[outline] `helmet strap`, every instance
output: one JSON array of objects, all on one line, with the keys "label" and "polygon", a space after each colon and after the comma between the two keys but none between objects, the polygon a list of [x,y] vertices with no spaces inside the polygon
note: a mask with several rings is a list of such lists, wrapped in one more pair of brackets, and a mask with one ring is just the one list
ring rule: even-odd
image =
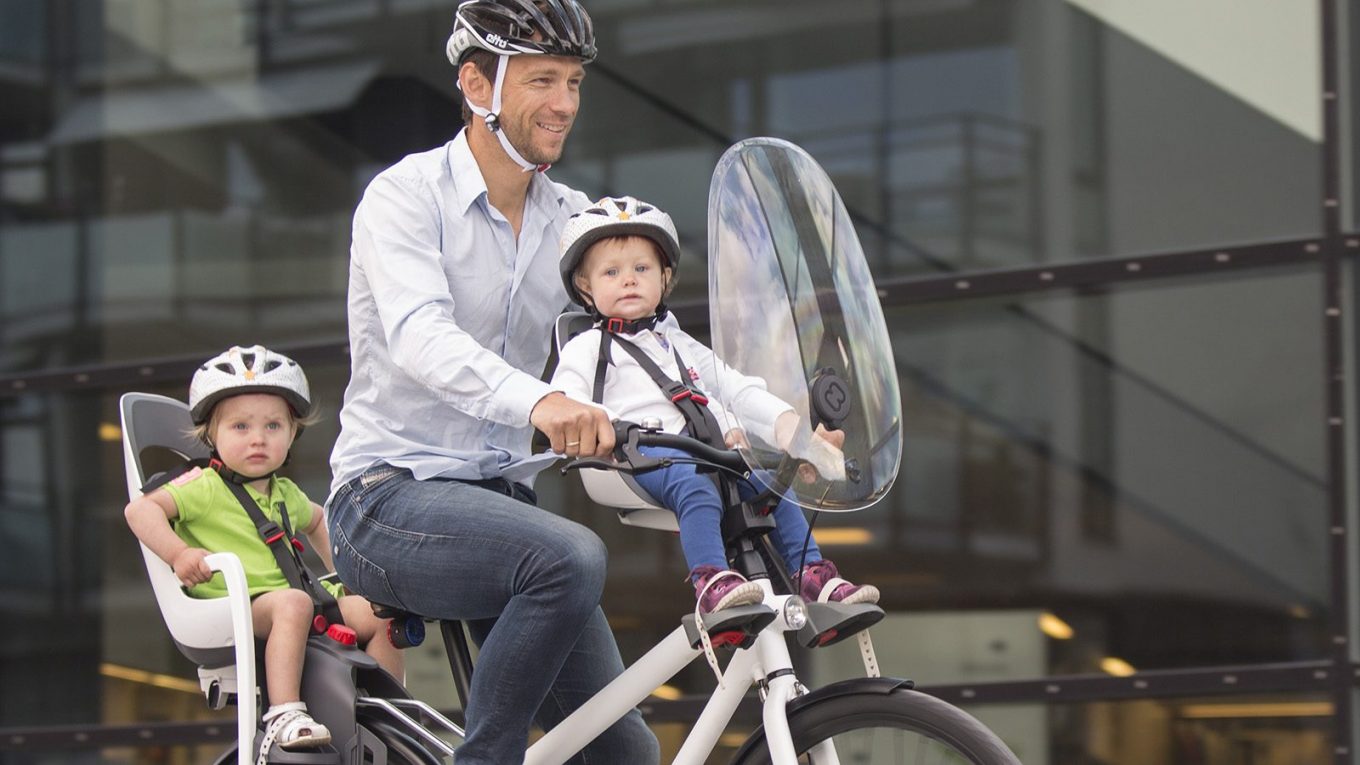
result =
[{"label": "helmet strap", "polygon": [[275,475],[277,471],[272,471],[264,475],[258,476],[248,476],[233,470],[225,465],[215,447],[210,454],[209,467],[216,471],[223,479],[238,485],[243,485],[257,480],[268,479]]},{"label": "helmet strap", "polygon": [[503,82],[508,66],[509,55],[497,54],[497,70],[493,87],[491,108],[489,110],[467,101],[470,112],[482,118],[488,130],[496,136],[503,149],[511,160],[521,167],[523,172],[545,172],[551,164],[536,165],[525,160],[512,144],[501,128],[499,114],[502,107]]},{"label": "helmet strap", "polygon": [[596,316],[600,327],[604,332],[615,334],[635,334],[642,331],[653,330],[657,324],[667,316],[668,310],[664,304],[658,304],[656,311],[652,316],[631,320],[614,317],[606,317],[591,309]]}]

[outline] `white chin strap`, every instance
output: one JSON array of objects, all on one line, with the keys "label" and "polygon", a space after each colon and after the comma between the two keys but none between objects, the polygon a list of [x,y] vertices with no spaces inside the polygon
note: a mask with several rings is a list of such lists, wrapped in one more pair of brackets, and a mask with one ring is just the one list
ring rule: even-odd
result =
[{"label": "white chin strap", "polygon": [[498,139],[502,147],[511,160],[521,167],[524,172],[536,171],[543,172],[550,168],[549,164],[533,164],[524,159],[507,138],[499,123],[499,115],[502,105],[502,89],[509,56],[500,53],[497,57],[497,71],[493,89],[491,110],[485,109],[465,100],[471,112],[482,118],[487,127]]}]

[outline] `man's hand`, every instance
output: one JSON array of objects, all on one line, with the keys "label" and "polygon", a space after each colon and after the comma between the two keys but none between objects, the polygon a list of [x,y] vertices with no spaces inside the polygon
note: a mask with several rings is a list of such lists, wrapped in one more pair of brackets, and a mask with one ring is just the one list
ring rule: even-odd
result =
[{"label": "man's hand", "polygon": [[574,401],[560,392],[553,392],[539,400],[531,411],[530,421],[533,426],[548,436],[553,451],[571,457],[606,457],[611,454],[615,443],[614,430],[606,412],[601,408]]},{"label": "man's hand", "polygon": [[206,549],[187,547],[176,555],[172,566],[176,576],[185,587],[189,587],[209,581],[214,573],[206,563],[205,558],[209,553]]}]

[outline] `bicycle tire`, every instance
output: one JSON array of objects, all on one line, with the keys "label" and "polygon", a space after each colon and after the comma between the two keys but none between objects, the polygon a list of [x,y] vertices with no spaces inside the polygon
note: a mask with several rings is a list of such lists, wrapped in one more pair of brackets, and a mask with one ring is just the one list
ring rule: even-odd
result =
[{"label": "bicycle tire", "polygon": [[[815,765],[816,761],[807,751],[826,739],[834,739],[842,762],[892,763],[968,763],[972,765],[1020,765],[1020,761],[998,737],[968,713],[936,698],[905,688],[898,688],[889,693],[863,691],[828,697],[790,712],[789,724],[799,763]],[[771,760],[762,729],[758,729],[732,759],[733,765],[770,765]],[[875,747],[866,753],[865,746]]]}]

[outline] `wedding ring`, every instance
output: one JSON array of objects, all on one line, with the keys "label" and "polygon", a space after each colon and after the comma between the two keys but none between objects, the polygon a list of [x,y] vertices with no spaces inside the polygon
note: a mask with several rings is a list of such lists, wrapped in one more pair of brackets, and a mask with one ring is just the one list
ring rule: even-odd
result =
[{"label": "wedding ring", "polygon": [[569,447],[577,446],[581,445],[579,440],[577,441],[570,441],[566,442],[566,446]]}]

